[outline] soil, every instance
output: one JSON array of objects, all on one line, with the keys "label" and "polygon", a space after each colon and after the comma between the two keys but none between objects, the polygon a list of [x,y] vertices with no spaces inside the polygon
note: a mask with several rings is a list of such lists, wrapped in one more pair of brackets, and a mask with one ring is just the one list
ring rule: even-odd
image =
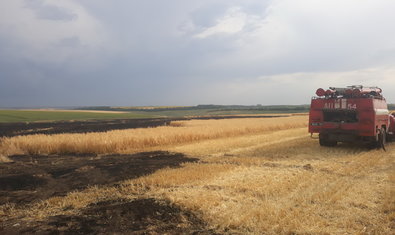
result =
[{"label": "soil", "polygon": [[21,135],[42,134],[76,133],[99,132],[114,130],[138,128],[156,127],[159,126],[169,125],[171,121],[199,119],[199,120],[218,119],[248,118],[266,118],[283,117],[284,115],[280,116],[276,115],[268,116],[270,115],[263,115],[261,116],[211,116],[187,118],[159,118],[137,119],[123,119],[101,120],[71,121],[43,122],[37,122],[25,123],[21,122],[15,123],[0,123],[0,137],[9,137]]},{"label": "soil", "polygon": [[[166,167],[179,167],[180,163],[197,161],[198,159],[188,158],[182,154],[161,151],[140,153],[131,155],[120,155],[98,156],[91,155],[71,156],[12,156],[11,158],[14,162],[0,164],[0,204],[13,203],[17,206],[27,206],[31,203],[54,196],[63,196],[71,191],[83,189],[90,185],[116,185],[120,181],[150,174],[159,169]],[[152,198],[140,198],[132,201],[122,200],[103,201],[92,204],[75,214],[51,216],[43,221],[37,221],[2,218],[0,225],[0,234],[203,234],[215,234],[215,231],[208,228],[207,224],[192,213],[166,201],[158,201]],[[74,208],[65,208],[66,211]]]},{"label": "soil", "polygon": [[102,120],[73,121],[42,122],[37,122],[25,123],[21,122],[15,123],[0,123],[0,137],[9,137],[21,135],[40,134],[48,134],[71,133],[101,132],[112,130],[125,129],[154,127],[166,125],[170,123],[171,119],[124,119]]},{"label": "soil", "polygon": [[5,234],[198,234],[202,235],[207,234],[216,234],[213,230],[208,229],[206,224],[192,213],[184,210],[165,201],[157,201],[151,198],[146,199],[139,199],[132,201],[105,201],[90,205],[79,214],[70,216],[64,215],[50,217],[48,220],[39,222],[31,222],[13,223],[6,226],[0,226],[0,233]]},{"label": "soil", "polygon": [[178,167],[181,163],[197,161],[197,159],[185,157],[183,154],[159,151],[157,152],[149,152],[130,155],[116,155],[100,156],[92,155],[70,156],[13,156],[9,158],[14,162],[0,164],[0,205],[7,203],[14,203],[20,205],[46,199],[55,196],[64,196],[71,191],[83,189],[91,185],[109,185],[123,180],[130,179],[153,173],[156,170],[166,167]]}]

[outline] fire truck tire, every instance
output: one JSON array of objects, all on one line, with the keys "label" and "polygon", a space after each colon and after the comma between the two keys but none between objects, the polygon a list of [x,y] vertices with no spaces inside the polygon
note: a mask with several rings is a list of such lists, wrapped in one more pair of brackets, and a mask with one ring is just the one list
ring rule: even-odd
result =
[{"label": "fire truck tire", "polygon": [[378,129],[377,132],[376,140],[372,142],[371,146],[374,148],[380,149],[381,148],[385,149],[386,142],[387,138],[386,132],[384,128],[380,128],[382,129]]},{"label": "fire truck tire", "polygon": [[379,148],[383,148],[385,150],[386,141],[387,139],[386,130],[383,128],[381,128],[380,134],[379,136],[379,140],[380,144]]},{"label": "fire truck tire", "polygon": [[392,134],[387,134],[386,137],[386,141],[388,142],[392,142],[394,139]]},{"label": "fire truck tire", "polygon": [[320,146],[333,147],[337,145],[337,141],[333,141],[329,140],[327,135],[320,134],[319,137],[319,142]]},{"label": "fire truck tire", "polygon": [[337,141],[327,141],[326,146],[329,147],[333,147],[337,145]]}]

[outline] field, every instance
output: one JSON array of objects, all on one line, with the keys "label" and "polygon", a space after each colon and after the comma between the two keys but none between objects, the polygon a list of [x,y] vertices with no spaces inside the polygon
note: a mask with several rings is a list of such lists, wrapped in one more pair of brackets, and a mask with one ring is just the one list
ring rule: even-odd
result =
[{"label": "field", "polygon": [[28,122],[45,121],[78,120],[101,119],[111,119],[140,118],[144,118],[153,117],[152,115],[140,113],[128,112],[111,112],[79,110],[0,110],[0,123],[11,122]]},{"label": "field", "polygon": [[386,153],[382,150],[369,150],[363,146],[342,144],[334,148],[319,147],[317,139],[311,139],[306,130],[307,115],[292,115],[287,117],[172,121],[166,126],[88,133],[41,134],[9,137],[2,138],[0,144],[0,213],[0,233],[91,233],[210,234],[395,234],[395,146],[389,143]]},{"label": "field", "polygon": [[11,122],[33,122],[80,120],[97,120],[110,119],[151,118],[161,118],[165,117],[172,118],[177,118],[197,116],[213,116],[217,115],[221,116],[228,115],[255,115],[279,113],[302,113],[308,112],[308,106],[304,105],[300,105],[288,106],[284,105],[272,106],[239,106],[233,105],[229,106],[213,105],[200,105],[196,106],[167,106],[131,107],[84,107],[77,109],[66,110],[58,109],[44,109],[22,110],[0,110],[0,123]]}]

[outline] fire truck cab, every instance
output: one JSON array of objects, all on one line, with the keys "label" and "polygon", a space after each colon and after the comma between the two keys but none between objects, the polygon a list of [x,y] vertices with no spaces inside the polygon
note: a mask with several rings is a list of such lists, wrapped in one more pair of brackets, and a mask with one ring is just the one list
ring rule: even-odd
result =
[{"label": "fire truck cab", "polygon": [[330,87],[327,91],[321,88],[316,91],[316,96],[312,98],[309,119],[309,131],[312,136],[315,132],[319,134],[319,142],[321,146],[335,146],[339,142],[361,142],[368,143],[373,146],[378,147],[384,146],[388,135],[393,135],[395,128],[395,120],[394,116],[390,115],[386,101],[382,94],[382,90],[377,87],[349,86],[345,88],[340,88]]}]

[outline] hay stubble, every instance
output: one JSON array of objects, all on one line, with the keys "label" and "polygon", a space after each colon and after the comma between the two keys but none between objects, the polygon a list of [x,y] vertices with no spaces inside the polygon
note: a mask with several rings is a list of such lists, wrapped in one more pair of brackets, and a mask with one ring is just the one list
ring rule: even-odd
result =
[{"label": "hay stubble", "polygon": [[[80,135],[33,136],[7,139],[2,143],[12,143],[9,148],[3,144],[1,150],[4,155],[17,152],[28,153],[50,153],[66,151],[107,153],[143,151],[157,149],[180,152],[200,158],[200,163],[185,163],[182,168],[160,170],[151,175],[121,182],[118,187],[94,187],[62,197],[53,198],[26,208],[13,208],[9,205],[3,206],[0,213],[11,217],[10,210],[14,216],[26,215],[25,220],[43,219],[50,215],[62,214],[65,206],[73,206],[74,210],[67,213],[76,213],[90,203],[102,200],[107,197],[123,198],[150,197],[167,200],[193,212],[208,223],[219,232],[261,234],[393,234],[395,226],[395,194],[394,190],[395,178],[395,148],[393,144],[389,145],[386,152],[375,150],[369,151],[358,146],[342,145],[335,148],[320,147],[316,141],[309,138],[305,127],[306,117],[283,118],[259,120],[255,119],[194,121],[173,123],[172,126],[140,130],[117,131],[105,133]],[[66,141],[74,139],[72,151]]]}]

